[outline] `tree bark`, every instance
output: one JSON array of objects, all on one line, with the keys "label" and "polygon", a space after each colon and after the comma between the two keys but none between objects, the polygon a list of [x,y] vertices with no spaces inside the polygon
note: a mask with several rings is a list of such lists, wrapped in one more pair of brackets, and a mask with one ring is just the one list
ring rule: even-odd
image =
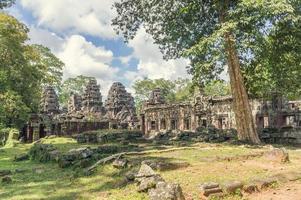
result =
[{"label": "tree bark", "polygon": [[[259,144],[260,142],[255,126],[249,101],[241,71],[239,59],[237,50],[235,44],[235,40],[233,36],[230,31],[224,34],[225,44],[225,48],[227,56],[228,70],[230,78],[231,91],[233,98],[233,108],[235,115],[236,122],[236,126],[238,133],[238,139],[244,141],[250,142],[254,144]],[[220,19],[221,23],[225,22],[226,13],[229,8],[229,0],[225,0],[222,6],[220,15]]]},{"label": "tree bark", "polygon": [[259,144],[260,142],[255,126],[254,121],[251,110],[248,97],[244,83],[240,67],[240,64],[237,51],[235,46],[235,42],[233,37],[230,33],[226,33],[225,36],[226,51],[227,55],[228,69],[230,78],[231,90],[233,98],[233,105],[236,121],[236,125],[238,133],[238,139],[243,141],[247,141],[255,144]]}]

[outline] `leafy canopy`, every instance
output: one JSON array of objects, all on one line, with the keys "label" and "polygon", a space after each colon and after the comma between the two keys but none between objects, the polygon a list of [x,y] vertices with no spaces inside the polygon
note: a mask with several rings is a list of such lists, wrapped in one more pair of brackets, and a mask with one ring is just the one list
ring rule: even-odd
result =
[{"label": "leafy canopy", "polygon": [[[285,90],[284,86],[292,82],[299,83],[296,73],[300,73],[299,60],[300,54],[300,48],[288,48],[293,42],[298,41],[294,46],[299,46],[300,42],[300,0],[228,0],[224,1],[206,0],[122,0],[114,4],[117,12],[117,17],[111,22],[117,32],[123,35],[126,41],[132,39],[141,26],[151,35],[166,59],[185,57],[190,59],[189,72],[193,74],[193,82],[197,85],[203,85],[211,80],[218,79],[218,75],[222,72],[226,63],[224,34],[230,32],[233,36],[247,83],[248,90],[256,94],[263,94],[265,90],[272,90],[278,87],[282,87],[284,93],[290,92]],[[271,85],[265,84],[264,88],[258,86],[262,85],[260,81],[261,77],[267,79],[266,82],[275,82]],[[231,5],[225,11],[225,3]],[[287,40],[289,38],[289,43],[283,42]],[[280,74],[281,80],[277,80]],[[269,43],[268,47],[264,46]]]},{"label": "leafy canopy", "polygon": [[71,94],[76,94],[81,95],[83,94],[87,84],[88,84],[89,80],[94,79],[93,77],[89,77],[81,75],[74,78],[69,78],[63,82],[59,92],[59,99],[62,105],[67,106],[67,104]]},{"label": "leafy canopy", "polygon": [[0,119],[0,123],[10,126],[18,126],[22,123],[19,121],[26,121],[26,115],[30,112],[37,112],[42,90],[45,85],[51,85],[53,84],[59,86],[62,78],[62,69],[64,65],[61,61],[52,54],[49,49],[40,45],[30,45],[27,43],[28,37],[28,28],[13,17],[4,13],[0,13],[0,86],[1,102],[0,115],[4,117]]},{"label": "leafy canopy", "polygon": [[[194,96],[196,88],[192,84],[191,80],[187,79],[183,79],[179,78],[179,79],[172,81],[173,80],[157,79],[145,79],[136,81],[133,85],[133,89],[135,90],[135,101],[138,112],[140,111],[143,101],[147,100],[152,90],[159,88],[161,89],[162,97],[169,103],[174,103],[188,101],[192,100]],[[229,84],[223,81],[213,81],[205,85],[205,90],[204,88],[205,95],[212,96],[225,96],[230,94],[230,88]]]}]

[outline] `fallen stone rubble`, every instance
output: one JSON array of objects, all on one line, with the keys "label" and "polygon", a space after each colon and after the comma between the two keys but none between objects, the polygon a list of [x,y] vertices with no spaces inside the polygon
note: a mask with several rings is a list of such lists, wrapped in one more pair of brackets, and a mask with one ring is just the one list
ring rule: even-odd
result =
[{"label": "fallen stone rubble", "polygon": [[206,200],[206,199],[217,198],[223,197],[223,196],[236,194],[237,195],[246,195],[265,190],[279,183],[285,183],[291,181],[301,180],[301,173],[283,173],[285,174],[280,174],[273,176],[265,178],[256,178],[247,183],[245,183],[236,180],[227,182],[222,185],[218,183],[212,182],[207,182],[200,185],[200,198]]},{"label": "fallen stone rubble", "polygon": [[162,142],[171,143],[177,141],[184,141],[203,142],[220,143],[228,141],[233,141],[237,140],[237,133],[235,129],[223,130],[218,129],[211,127],[213,128],[199,128],[194,132],[184,131],[180,131],[176,133],[171,131],[167,131],[158,133],[152,137],[150,138],[153,140],[157,143]]},{"label": "fallen stone rubble", "polygon": [[143,192],[148,193],[150,200],[185,200],[182,190],[179,184],[168,183],[157,173],[149,166],[145,164],[142,164],[138,173],[135,177],[135,181],[137,182],[138,186],[138,192]]},{"label": "fallen stone rubble", "polygon": [[[95,148],[85,147],[76,149],[72,149],[67,152],[60,152],[57,148],[50,144],[43,144],[37,143],[29,150],[28,157],[33,160],[36,160],[40,162],[57,162],[60,168],[65,168],[69,167],[80,168],[84,168],[88,167],[98,160],[112,154],[116,154],[118,152],[124,149],[120,147],[115,145],[100,146]],[[124,165],[124,163],[119,163],[119,165]],[[117,163],[116,164],[117,167]]]}]

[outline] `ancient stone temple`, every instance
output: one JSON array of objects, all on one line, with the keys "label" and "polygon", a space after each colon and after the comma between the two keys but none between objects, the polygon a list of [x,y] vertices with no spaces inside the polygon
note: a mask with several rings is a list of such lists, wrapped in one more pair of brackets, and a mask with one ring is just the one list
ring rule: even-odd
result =
[{"label": "ancient stone temple", "polygon": [[45,87],[43,92],[40,104],[40,112],[46,114],[56,114],[60,112],[58,97],[53,87],[49,86],[48,86],[46,87]]},{"label": "ancient stone temple", "polygon": [[115,121],[115,126],[117,124],[116,123],[121,124],[126,124],[131,123],[131,122],[136,120],[135,107],[134,99],[131,95],[131,94],[127,92],[123,84],[119,82],[115,82],[111,87],[108,93],[107,99],[105,103],[106,117],[111,120],[114,125],[113,121]]},{"label": "ancient stone temple", "polygon": [[155,89],[151,92],[149,97],[148,104],[162,104],[166,103],[163,97],[162,92],[160,88],[157,88]]},{"label": "ancient stone temple", "polygon": [[68,101],[68,113],[74,113],[80,111],[82,106],[82,97],[80,95],[76,94],[71,94],[70,99]]},{"label": "ancient stone temple", "polygon": [[96,79],[91,79],[86,87],[86,88],[82,97],[82,110],[87,113],[92,113],[101,112],[102,110],[102,96],[100,92],[100,87],[97,83]]},{"label": "ancient stone temple", "polygon": [[[190,102],[185,102],[173,104],[169,104],[165,102],[159,89],[155,89],[151,94],[148,100],[144,103],[141,114],[141,129],[147,137],[158,133],[159,132],[170,131],[174,132],[183,131],[195,131],[200,127],[214,127],[218,129],[235,129],[236,127],[235,116],[233,111],[232,102],[233,100],[231,96],[221,97],[210,97],[199,94]],[[250,104],[254,121],[258,129],[271,128],[296,127],[301,127],[301,101],[287,101],[280,97],[275,96],[271,101],[266,101],[254,99],[250,99]]]},{"label": "ancient stone temple", "polygon": [[[32,114],[31,118],[22,130],[26,141],[34,141],[47,135],[71,135],[93,130],[113,128],[138,128],[139,126],[146,137],[164,133],[196,132],[201,128],[213,128],[224,130],[236,129],[235,117],[232,105],[233,100],[231,96],[221,97],[210,97],[206,96],[201,93],[197,95],[190,101],[178,103],[167,103],[163,97],[162,91],[158,88],[154,89],[150,94],[148,100],[144,102],[141,111],[139,121],[136,115],[134,99],[126,90],[124,84],[117,82],[113,83],[108,93],[107,99],[104,106],[103,106],[100,88],[95,79],[91,79],[87,85],[83,95],[72,94],[68,102],[68,112],[63,112],[60,108],[58,98],[54,89],[49,86],[44,89],[41,101],[40,113]],[[258,130],[275,129],[280,130],[276,135],[273,132],[273,137],[264,135],[260,138],[264,141],[277,140],[295,143],[301,143],[301,134],[281,132],[281,130],[288,130],[301,128],[301,101],[288,101],[278,95],[274,95],[270,100],[265,100],[251,99],[250,104],[254,121]]]}]

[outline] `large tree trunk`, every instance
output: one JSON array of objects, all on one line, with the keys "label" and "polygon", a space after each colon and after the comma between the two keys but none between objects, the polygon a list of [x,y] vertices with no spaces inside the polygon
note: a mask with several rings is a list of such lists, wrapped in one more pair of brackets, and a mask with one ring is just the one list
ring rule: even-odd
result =
[{"label": "large tree trunk", "polygon": [[230,79],[231,88],[233,99],[233,105],[236,121],[236,125],[238,133],[238,139],[243,141],[247,141],[255,144],[259,144],[260,140],[257,133],[252,115],[252,113],[249,102],[248,97],[244,83],[243,78],[241,73],[240,64],[237,51],[235,46],[235,42],[233,36],[228,32],[225,36],[226,51],[227,55],[228,68]]}]

